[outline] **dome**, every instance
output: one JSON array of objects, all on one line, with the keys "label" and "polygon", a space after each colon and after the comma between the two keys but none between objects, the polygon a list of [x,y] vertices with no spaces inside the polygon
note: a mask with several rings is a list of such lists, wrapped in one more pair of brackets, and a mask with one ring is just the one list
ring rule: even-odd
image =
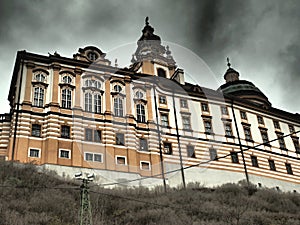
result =
[{"label": "dome", "polygon": [[268,108],[272,105],[271,104],[266,96],[262,93],[260,89],[255,86],[252,82],[244,80],[239,80],[239,74],[237,71],[230,67],[230,66],[229,62],[229,67],[224,76],[226,83],[222,85],[218,88],[218,91],[220,91],[224,94],[227,94],[235,96],[240,98],[245,99],[257,105],[264,106],[262,107]]}]

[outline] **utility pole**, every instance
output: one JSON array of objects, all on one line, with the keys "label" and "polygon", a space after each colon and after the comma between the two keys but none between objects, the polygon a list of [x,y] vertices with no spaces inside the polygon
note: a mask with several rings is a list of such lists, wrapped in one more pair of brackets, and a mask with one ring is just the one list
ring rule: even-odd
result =
[{"label": "utility pole", "polygon": [[236,130],[238,138],[239,146],[240,146],[240,150],[242,157],[244,169],[247,183],[248,189],[249,192],[250,183],[248,174],[247,169],[247,168],[244,155],[243,148],[241,143],[240,134],[239,136],[239,131],[236,118],[233,105],[233,99],[231,102],[231,108],[234,120]]},{"label": "utility pole", "polygon": [[85,178],[82,177],[82,172],[75,174],[75,178],[79,180],[82,180],[82,183],[80,187],[80,197],[81,195],[80,202],[80,210],[79,214],[80,224],[78,225],[92,225],[92,216],[90,199],[89,194],[89,189],[88,184],[93,181],[94,177],[94,174],[89,175]]}]

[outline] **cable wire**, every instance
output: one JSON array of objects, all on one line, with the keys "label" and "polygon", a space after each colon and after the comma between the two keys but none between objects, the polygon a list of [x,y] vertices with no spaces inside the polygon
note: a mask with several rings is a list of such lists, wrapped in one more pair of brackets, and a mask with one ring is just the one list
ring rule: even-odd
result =
[{"label": "cable wire", "polygon": [[115,195],[107,193],[96,191],[90,191],[90,193],[99,194],[109,196],[115,198],[120,198],[125,199],[130,201],[134,201],[142,203],[147,204],[153,205],[161,207],[166,207],[180,210],[184,210],[184,208],[178,207],[167,205],[151,202],[141,200],[133,198],[126,197],[118,195]]},{"label": "cable wire", "polygon": [[[298,131],[296,131],[283,136],[279,138],[273,139],[267,142],[262,143],[255,146],[252,146],[242,147],[246,149],[244,149],[236,152],[239,153],[244,152],[249,150],[255,148],[265,145],[278,140],[279,139],[287,137],[300,132],[300,130]],[[121,184],[128,183],[136,181],[139,181],[147,179],[159,177],[163,175],[164,174],[157,174],[152,176],[139,178],[125,181],[111,183],[103,184],[99,185],[101,186],[108,186]],[[184,170],[202,165],[202,164],[206,164],[210,162],[225,158],[226,158],[232,155],[229,152],[229,154],[219,157],[214,158],[216,159],[211,159],[194,164],[189,166],[183,167]],[[174,173],[180,171],[181,171],[181,167],[180,169],[177,169],[165,172],[164,175]],[[98,186],[98,185],[95,185],[91,187]]]}]

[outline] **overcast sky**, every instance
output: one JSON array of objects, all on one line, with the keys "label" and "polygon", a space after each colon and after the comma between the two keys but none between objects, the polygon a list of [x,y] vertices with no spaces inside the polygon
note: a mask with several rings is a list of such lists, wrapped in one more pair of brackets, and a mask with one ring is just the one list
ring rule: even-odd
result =
[{"label": "overcast sky", "polygon": [[[7,99],[16,53],[19,49],[46,55],[55,51],[66,57],[71,57],[81,47],[92,45],[99,47],[103,52],[118,52],[118,46],[134,46],[141,34],[145,17],[149,16],[151,25],[163,41],[174,43],[192,51],[206,63],[215,75],[216,83],[208,88],[217,89],[223,82],[223,76],[226,69],[226,56],[230,57],[233,68],[240,72],[240,79],[248,80],[252,82],[265,93],[274,107],[295,113],[300,111],[300,28],[300,0],[252,0],[248,1],[240,0],[192,0],[188,1],[160,0],[65,0],[58,1],[44,0],[28,0],[24,1],[10,0],[0,0],[0,97],[0,113],[8,112],[9,108]],[[199,75],[196,71],[192,74],[201,85],[205,84],[205,76]],[[175,60],[180,57],[173,51],[173,56]],[[128,54],[128,65],[132,55]],[[109,58],[112,62],[115,58]]]}]

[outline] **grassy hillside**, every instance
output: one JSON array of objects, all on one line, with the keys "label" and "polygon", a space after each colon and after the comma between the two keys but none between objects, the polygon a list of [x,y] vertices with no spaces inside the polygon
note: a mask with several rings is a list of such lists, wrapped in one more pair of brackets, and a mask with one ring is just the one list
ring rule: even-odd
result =
[{"label": "grassy hillside", "polygon": [[[200,187],[194,183],[185,190],[179,190],[171,189],[165,194],[160,187],[151,191],[143,188],[131,189],[117,189],[109,190],[96,187],[91,188],[91,198],[93,219],[94,225],[129,224],[135,225],[158,224],[164,225],[168,224],[177,225],[181,224],[194,225],[225,225],[229,224],[240,225],[300,225],[300,195],[295,193],[282,193],[272,190],[251,188],[250,196],[245,185],[226,184],[214,190]],[[0,225],[77,225],[80,200],[79,183],[67,182],[56,178],[55,174],[48,172],[38,173],[33,165],[14,165],[3,161],[0,165]]]}]

